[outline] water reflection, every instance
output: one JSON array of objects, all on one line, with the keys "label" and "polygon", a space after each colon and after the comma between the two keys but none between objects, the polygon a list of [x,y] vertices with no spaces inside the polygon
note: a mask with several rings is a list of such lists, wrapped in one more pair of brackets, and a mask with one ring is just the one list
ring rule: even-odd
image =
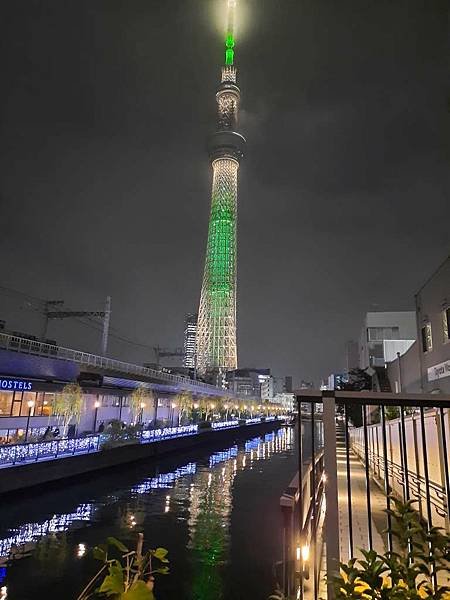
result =
[{"label": "water reflection", "polygon": [[[150,544],[154,542],[155,528],[163,518],[163,528],[169,541],[161,540],[175,554],[174,571],[180,558],[176,553],[184,551],[184,559],[189,565],[188,572],[182,575],[186,580],[184,590],[189,589],[189,597],[193,600],[223,599],[224,574],[230,559],[230,528],[234,483],[240,472],[253,469],[258,461],[269,460],[273,455],[292,450],[294,441],[292,428],[284,428],[277,431],[213,453],[205,460],[190,462],[169,472],[163,472],[78,506],[69,512],[31,523],[24,523],[7,531],[0,538],[0,564],[7,565],[9,570],[19,569],[19,562],[12,560],[28,555],[39,561],[48,554],[53,555],[57,544],[65,561],[58,575],[63,576],[70,571],[75,561],[79,563],[89,559],[89,545],[71,539],[72,531],[95,524],[102,526],[100,539],[95,539],[95,543],[101,543],[108,534],[124,539],[131,539],[134,532],[143,531]],[[183,546],[172,549],[170,536],[187,535]],[[54,570],[49,566],[43,585],[51,589]],[[172,576],[172,585],[176,585],[176,577]]]}]

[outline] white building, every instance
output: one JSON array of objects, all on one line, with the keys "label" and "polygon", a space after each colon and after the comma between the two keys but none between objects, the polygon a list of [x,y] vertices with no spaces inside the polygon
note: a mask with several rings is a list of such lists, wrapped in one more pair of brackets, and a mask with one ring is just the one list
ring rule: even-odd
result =
[{"label": "white building", "polygon": [[369,367],[384,367],[386,363],[391,361],[397,356],[397,352],[403,354],[411,347],[415,340],[417,334],[416,323],[416,313],[413,311],[401,311],[396,312],[368,312],[365,317],[364,324],[361,332],[359,350],[359,365],[361,369],[365,369]]}]

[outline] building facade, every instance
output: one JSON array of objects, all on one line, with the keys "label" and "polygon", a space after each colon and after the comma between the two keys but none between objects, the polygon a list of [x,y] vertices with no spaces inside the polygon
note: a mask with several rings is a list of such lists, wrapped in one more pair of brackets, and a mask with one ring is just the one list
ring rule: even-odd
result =
[{"label": "building facade", "polygon": [[188,313],[185,318],[184,341],[184,355],[183,366],[187,368],[194,369],[196,368],[196,341],[197,325],[198,315],[195,313]]},{"label": "building facade", "polygon": [[439,392],[450,394],[450,261],[450,255],[416,293],[417,331],[421,386],[424,392]]},{"label": "building facade", "polygon": [[[78,365],[70,361],[19,354],[0,349],[0,445],[39,440],[49,430],[74,437],[98,431],[101,424],[105,425],[112,420],[118,420],[127,424],[137,421],[145,426],[154,426],[156,422],[168,426],[178,424],[178,408],[176,404],[176,392],[172,392],[157,384],[147,384],[141,381],[118,379],[108,376],[85,374],[79,371]],[[56,412],[57,399],[64,391],[66,385],[78,383],[82,391],[82,402],[81,413],[78,420],[74,419],[67,423],[67,430],[63,433],[63,420]],[[130,399],[134,389],[139,386],[149,390],[138,415],[134,414],[130,405]]]},{"label": "building facade", "polygon": [[237,368],[236,311],[237,261],[237,205],[238,171],[246,140],[237,130],[240,92],[236,82],[237,72],[234,62],[234,17],[236,0],[228,0],[227,25],[225,45],[225,63],[222,68],[221,81],[216,92],[217,110],[217,121],[216,132],[209,138],[209,151],[212,168],[212,183],[211,206],[204,271],[201,291],[196,342],[197,366],[199,373],[203,376],[209,373],[219,381],[224,373]]},{"label": "building facade", "polygon": [[416,316],[414,311],[400,311],[396,312],[368,312],[365,317],[364,324],[361,332],[359,350],[359,367],[364,370],[370,367],[383,367],[397,356],[397,352],[405,353],[414,342],[417,334],[416,325]]},{"label": "building facade", "polygon": [[234,394],[241,397],[247,397],[262,398],[261,389],[270,379],[270,369],[259,369],[249,368],[247,369],[238,369],[227,373],[227,379],[228,389]]}]

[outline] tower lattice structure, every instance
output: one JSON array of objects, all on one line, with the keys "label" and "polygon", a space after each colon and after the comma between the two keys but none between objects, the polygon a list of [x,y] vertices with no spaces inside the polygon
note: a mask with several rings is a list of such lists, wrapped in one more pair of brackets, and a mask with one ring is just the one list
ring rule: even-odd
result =
[{"label": "tower lattice structure", "polygon": [[223,372],[237,368],[236,312],[237,264],[237,205],[238,171],[245,145],[245,139],[237,130],[240,90],[236,83],[237,73],[234,63],[234,17],[236,0],[228,0],[228,14],[225,47],[225,63],[222,68],[221,81],[216,91],[217,111],[216,131],[210,136],[208,146],[212,169],[212,184],[211,205],[204,271],[199,308],[196,344],[196,360],[199,373],[204,374],[211,371]]}]

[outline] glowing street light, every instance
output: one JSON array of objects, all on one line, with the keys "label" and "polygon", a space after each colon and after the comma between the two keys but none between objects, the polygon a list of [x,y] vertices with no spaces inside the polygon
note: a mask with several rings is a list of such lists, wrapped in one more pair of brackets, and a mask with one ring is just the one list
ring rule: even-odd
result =
[{"label": "glowing street light", "polygon": [[27,403],[28,409],[28,414],[26,427],[25,442],[28,440],[28,436],[30,420],[32,410],[35,405],[35,403],[33,400],[29,400]]}]

